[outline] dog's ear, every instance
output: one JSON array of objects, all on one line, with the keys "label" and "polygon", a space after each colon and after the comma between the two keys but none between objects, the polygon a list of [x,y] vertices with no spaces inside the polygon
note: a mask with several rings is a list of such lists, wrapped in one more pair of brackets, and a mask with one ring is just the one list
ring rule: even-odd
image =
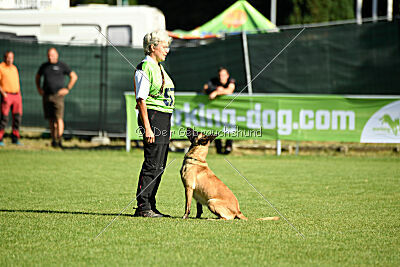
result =
[{"label": "dog's ear", "polygon": [[218,134],[212,134],[208,136],[208,141],[209,139],[210,143],[216,139],[217,136],[218,138]]},{"label": "dog's ear", "polygon": [[195,142],[195,141],[199,134],[200,133],[196,131],[189,127],[188,126],[186,134],[191,143]]},{"label": "dog's ear", "polygon": [[188,127],[187,128],[186,135],[190,140],[191,135],[192,137],[193,135],[194,130],[192,128]]}]

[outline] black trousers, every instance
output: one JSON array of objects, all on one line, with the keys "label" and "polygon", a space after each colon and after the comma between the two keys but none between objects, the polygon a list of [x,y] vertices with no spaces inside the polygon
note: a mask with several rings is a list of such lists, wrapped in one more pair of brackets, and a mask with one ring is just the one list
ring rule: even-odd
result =
[{"label": "black trousers", "polygon": [[[155,143],[149,144],[144,141],[144,160],[139,177],[138,185],[136,194],[137,198],[138,209],[143,210],[156,209],[156,194],[161,181],[161,178],[165,168],[167,160],[169,143],[170,140],[171,114],[148,109],[148,116],[151,127],[155,136]],[[143,136],[145,136],[143,124],[139,115],[138,124],[141,130]]]},{"label": "black trousers", "polygon": [[[223,148],[222,145],[222,140],[220,139],[215,139],[214,141],[216,149],[219,154],[223,153],[225,152],[221,149]],[[225,150],[227,147],[231,147],[232,149],[233,140],[227,139],[225,145]]]}]

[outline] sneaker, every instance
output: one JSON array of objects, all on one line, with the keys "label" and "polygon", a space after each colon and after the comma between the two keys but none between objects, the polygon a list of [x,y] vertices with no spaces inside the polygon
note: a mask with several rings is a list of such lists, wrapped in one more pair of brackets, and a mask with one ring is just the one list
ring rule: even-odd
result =
[{"label": "sneaker", "polygon": [[5,145],[6,144],[2,141],[0,141],[0,147],[4,147]]},{"label": "sneaker", "polygon": [[11,143],[19,146],[22,146],[23,145],[18,139],[14,141]]},{"label": "sneaker", "polygon": [[134,217],[144,217],[155,218],[159,218],[164,217],[163,215],[155,213],[154,211],[150,210],[138,210],[138,208],[135,212]]}]

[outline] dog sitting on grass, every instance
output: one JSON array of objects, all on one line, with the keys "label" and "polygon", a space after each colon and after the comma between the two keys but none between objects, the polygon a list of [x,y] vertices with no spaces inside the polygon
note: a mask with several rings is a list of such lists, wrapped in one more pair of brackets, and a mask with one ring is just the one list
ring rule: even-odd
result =
[{"label": "dog sitting on grass", "polygon": [[181,170],[181,178],[185,188],[186,204],[186,210],[183,218],[187,219],[190,213],[191,202],[193,197],[197,202],[197,213],[196,218],[200,218],[202,213],[202,205],[207,205],[210,211],[221,219],[230,220],[237,218],[240,219],[247,220],[240,210],[238,201],[230,189],[220,180],[215,175],[208,166],[206,159],[210,143],[218,136],[216,135],[206,135],[187,127],[187,136],[191,143],[189,150],[185,155]]}]

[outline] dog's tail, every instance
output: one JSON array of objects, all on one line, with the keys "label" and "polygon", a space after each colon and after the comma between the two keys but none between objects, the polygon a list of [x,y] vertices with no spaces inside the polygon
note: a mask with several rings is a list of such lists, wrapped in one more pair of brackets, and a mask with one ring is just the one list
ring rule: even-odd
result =
[{"label": "dog's tail", "polygon": [[248,220],[248,218],[244,216],[244,214],[243,213],[239,211],[239,212],[236,216],[236,218],[243,220]]}]

